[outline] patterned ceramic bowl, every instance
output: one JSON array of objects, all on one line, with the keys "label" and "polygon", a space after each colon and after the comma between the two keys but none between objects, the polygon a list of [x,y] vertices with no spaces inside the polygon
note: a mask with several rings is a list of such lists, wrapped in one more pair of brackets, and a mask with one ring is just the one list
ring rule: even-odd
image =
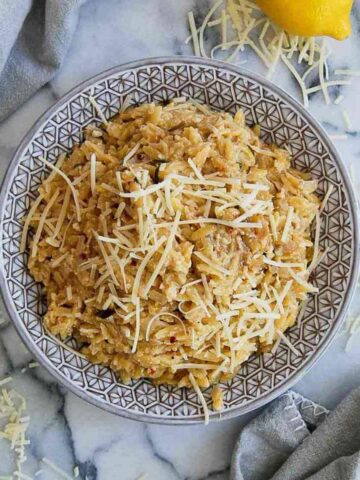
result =
[{"label": "patterned ceramic bowl", "polygon": [[[148,380],[142,379],[125,386],[120,383],[108,368],[91,364],[76,353],[76,343],[69,339],[69,350],[44,333],[41,318],[46,308],[41,299],[41,288],[27,272],[27,254],[20,253],[19,249],[23,218],[36,194],[37,187],[48,174],[48,170],[38,158],[43,156],[53,163],[61,152],[68,152],[73,144],[81,141],[84,127],[90,123],[101,122],[89,100],[89,95],[93,96],[107,118],[113,116],[129,94],[133,105],[151,101],[160,102],[179,96],[191,97],[214,108],[233,112],[242,107],[249,124],[260,123],[263,140],[290,147],[296,168],[307,171],[319,181],[318,192],[322,197],[332,184],[333,190],[322,216],[320,246],[328,249],[328,254],[313,274],[313,282],[319,289],[319,293],[311,297],[300,325],[290,329],[286,334],[301,355],[296,355],[283,343],[274,356],[255,356],[246,362],[233,380],[223,385],[225,410],[221,413],[211,413],[211,419],[227,418],[247,412],[264,404],[286,390],[303,376],[330,344],[348,307],[356,283],[358,226],[355,197],[349,179],[334,147],[320,126],[296,101],[269,82],[251,73],[223,63],[192,58],[176,57],[144,60],[111,69],[87,81],[75,88],[45,113],[25,137],[12,160],[3,185],[0,199],[1,213],[1,287],[7,309],[22,339],[38,360],[56,379],[82,398],[98,406],[122,416],[150,422],[174,424],[189,424],[203,421],[202,408],[194,391],[166,386],[155,386]],[[204,393],[210,405],[210,389]]]}]

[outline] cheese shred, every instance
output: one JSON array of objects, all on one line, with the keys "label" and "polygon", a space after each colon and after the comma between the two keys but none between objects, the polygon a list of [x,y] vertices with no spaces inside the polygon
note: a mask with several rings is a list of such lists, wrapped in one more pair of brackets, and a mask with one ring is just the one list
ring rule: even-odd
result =
[{"label": "cheese shred", "polygon": [[189,378],[192,385],[197,395],[203,408],[204,414],[204,420],[205,425],[209,425],[209,409],[207,405],[207,403],[203,394],[193,374],[189,372]]},{"label": "cheese shred", "polygon": [[78,196],[76,190],[73,185],[72,183],[65,173],[57,167],[49,162],[45,159],[41,158],[42,162],[46,165],[53,170],[63,178],[69,186],[73,195],[74,200],[76,209],[77,220],[80,221],[81,219],[80,206]]}]

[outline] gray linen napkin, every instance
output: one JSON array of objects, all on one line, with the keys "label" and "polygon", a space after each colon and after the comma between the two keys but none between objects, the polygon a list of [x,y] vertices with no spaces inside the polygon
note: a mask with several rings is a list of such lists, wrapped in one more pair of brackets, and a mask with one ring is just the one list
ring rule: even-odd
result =
[{"label": "gray linen napkin", "polygon": [[244,428],[237,443],[232,459],[231,480],[360,480],[360,388],[355,390],[330,413],[324,408],[291,391],[276,400]]},{"label": "gray linen napkin", "polygon": [[68,50],[77,25],[80,6],[87,0],[0,0],[0,122],[4,119],[35,92],[53,78],[60,67]]}]

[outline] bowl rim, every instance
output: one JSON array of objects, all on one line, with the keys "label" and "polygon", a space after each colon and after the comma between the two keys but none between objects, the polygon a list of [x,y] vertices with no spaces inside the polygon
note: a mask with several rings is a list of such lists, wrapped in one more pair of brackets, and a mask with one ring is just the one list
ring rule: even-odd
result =
[{"label": "bowl rim", "polygon": [[[323,127],[303,105],[290,94],[266,78],[245,68],[241,67],[218,60],[206,59],[193,56],[176,56],[168,56],[150,57],[129,62],[112,67],[83,81],[72,88],[48,108],[31,127],[24,136],[16,150],[6,170],[0,189],[0,233],[2,238],[2,228],[5,200],[8,188],[14,177],[16,167],[23,154],[24,150],[37,130],[63,105],[87,88],[100,81],[121,72],[144,67],[171,64],[190,64],[213,68],[220,68],[233,73],[255,81],[284,100],[312,126],[331,154],[342,175],[345,189],[349,198],[349,207],[353,215],[354,231],[354,259],[349,277],[349,283],[336,323],[332,326],[327,335],[316,351],[291,377],[269,392],[244,406],[239,406],[223,412],[210,412],[210,420],[214,422],[243,415],[264,406],[294,386],[314,365],[322,356],[333,341],[343,322],[355,292],[359,269],[359,222],[358,215],[359,207],[352,182],[338,152],[336,147]],[[8,315],[17,332],[27,348],[54,379],[74,394],[87,402],[104,410],[126,418],[148,423],[167,425],[191,425],[203,423],[203,416],[199,415],[192,417],[180,417],[152,416],[147,414],[118,408],[82,389],[65,377],[61,375],[45,354],[36,348],[23,323],[18,320],[12,303],[10,294],[7,289],[2,259],[2,244],[0,241],[0,292]]]}]

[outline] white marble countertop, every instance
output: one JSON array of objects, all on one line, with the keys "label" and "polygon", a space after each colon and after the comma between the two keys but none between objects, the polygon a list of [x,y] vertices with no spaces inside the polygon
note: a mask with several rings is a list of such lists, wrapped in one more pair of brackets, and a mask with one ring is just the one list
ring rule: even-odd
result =
[{"label": "white marble countertop", "polygon": [[[39,463],[45,455],[70,474],[74,466],[78,464],[83,480],[134,480],[145,472],[147,480],[204,479],[220,480],[228,478],[231,452],[241,427],[251,415],[208,426],[170,427],[141,424],[114,416],[85,403],[55,383],[41,367],[21,371],[33,359],[22,344],[8,320],[0,326],[0,376],[12,374],[17,390],[26,396],[31,417],[29,436],[31,443],[24,471],[32,474],[41,467],[44,473],[35,478],[60,480],[58,475]],[[101,0],[90,0],[82,7],[79,25],[70,52],[59,75],[0,126],[0,175],[2,176],[21,138],[43,112],[67,91],[81,81],[112,66],[144,57],[177,54],[192,54],[191,47],[184,45],[184,39],[188,36],[186,13],[193,8],[197,15],[208,9],[209,0]],[[339,335],[319,362],[295,387],[298,392],[331,408],[354,387],[359,385],[360,349],[355,347],[348,353],[343,352],[347,335]],[[346,108],[356,129],[348,133],[348,139],[337,144],[345,165],[353,164],[360,183],[360,170],[356,164],[360,159],[360,130],[356,128],[360,123],[360,78],[353,78],[351,86],[343,87],[344,102],[337,107],[325,105],[319,92],[310,99],[310,110],[331,134],[343,134],[345,129],[341,111]],[[360,68],[360,8],[353,15],[353,37],[342,43],[330,42],[335,54],[329,68]],[[277,71],[273,80],[298,97],[298,91],[290,74]],[[11,471],[11,456],[0,442],[0,476]],[[245,67],[264,73],[260,64],[250,55]],[[352,314],[359,314],[360,304],[357,291],[351,310]]]}]

